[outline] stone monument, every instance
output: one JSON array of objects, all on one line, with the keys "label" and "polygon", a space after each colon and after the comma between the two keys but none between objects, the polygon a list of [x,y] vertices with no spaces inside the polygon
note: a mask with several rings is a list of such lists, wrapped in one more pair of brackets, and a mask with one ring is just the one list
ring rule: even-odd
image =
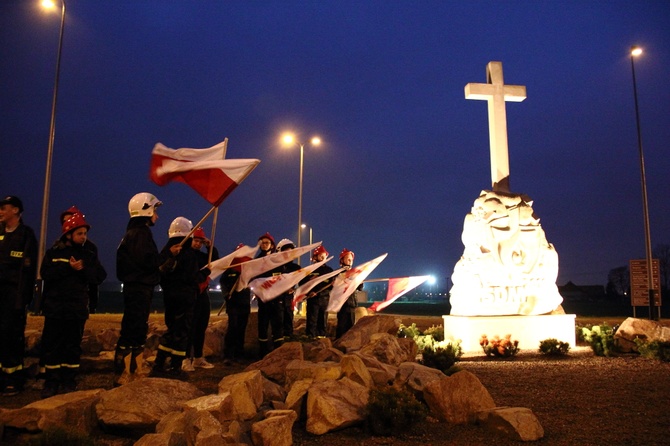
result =
[{"label": "stone monument", "polygon": [[480,335],[490,336],[512,334],[513,339],[519,340],[521,348],[536,349],[542,340],[553,337],[575,346],[574,315],[565,315],[560,305],[562,300],[555,283],[558,273],[558,256],[552,244],[548,242],[532,206],[533,202],[528,196],[511,192],[505,101],[522,102],[526,97],[526,86],[504,85],[501,61],[487,64],[487,84],[470,83],[465,86],[465,98],[488,101],[491,171],[492,190],[483,190],[475,200],[470,213],[465,218],[462,236],[464,252],[454,269],[452,277],[453,286],[450,292],[451,314],[445,317],[445,339],[461,339],[463,351],[479,350]]}]

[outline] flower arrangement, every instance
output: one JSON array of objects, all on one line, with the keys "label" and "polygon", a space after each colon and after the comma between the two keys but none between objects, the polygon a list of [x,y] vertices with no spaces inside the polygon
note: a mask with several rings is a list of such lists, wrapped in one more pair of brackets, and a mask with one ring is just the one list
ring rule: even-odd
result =
[{"label": "flower arrangement", "polygon": [[480,339],[480,344],[485,354],[491,357],[511,357],[517,354],[519,350],[518,344],[519,344],[518,340],[511,340],[511,334],[507,334],[502,338],[496,335],[489,340],[485,333]]}]

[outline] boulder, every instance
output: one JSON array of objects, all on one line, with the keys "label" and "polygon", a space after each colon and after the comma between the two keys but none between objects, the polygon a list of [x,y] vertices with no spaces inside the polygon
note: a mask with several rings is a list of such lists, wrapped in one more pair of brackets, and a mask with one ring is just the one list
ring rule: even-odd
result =
[{"label": "boulder", "polygon": [[359,350],[360,354],[374,357],[383,363],[398,366],[399,364],[408,360],[413,360],[414,358],[408,358],[408,352],[401,347],[396,336],[386,333],[378,333],[370,336],[370,342],[364,346]]},{"label": "boulder", "polygon": [[629,317],[620,325],[614,336],[614,340],[623,352],[637,352],[638,350],[635,340],[637,338],[650,342],[657,341],[662,342],[666,342],[670,341],[670,328],[662,325],[659,322],[646,319],[631,318]]},{"label": "boulder", "polygon": [[413,362],[403,362],[399,367],[393,383],[394,387],[403,388],[413,393],[418,400],[423,400],[423,392],[426,385],[434,381],[445,377],[444,373],[437,369],[429,367]]},{"label": "boulder", "polygon": [[263,402],[270,402],[285,401],[287,394],[286,390],[280,385],[264,377],[262,378],[263,386]]},{"label": "boulder", "polygon": [[331,348],[321,350],[316,356],[313,361],[316,362],[339,362],[345,354],[341,351],[331,347]]},{"label": "boulder", "polygon": [[210,323],[205,333],[205,340],[203,348],[203,356],[213,356],[222,357],[223,355],[224,339],[228,324],[227,325],[227,318]]},{"label": "boulder", "polygon": [[310,342],[302,343],[303,351],[303,359],[314,362],[318,362],[317,356],[319,356],[322,351],[332,348],[332,343],[330,338],[318,338]]},{"label": "boulder", "polygon": [[118,340],[120,336],[120,328],[107,328],[99,331],[96,335],[97,340],[102,346],[102,350],[109,351],[115,350]]},{"label": "boulder", "polygon": [[304,416],[306,413],[306,398],[309,387],[313,384],[314,380],[312,379],[302,379],[294,382],[291,386],[285,400],[286,408],[295,411],[299,420],[303,420]]},{"label": "boulder", "polygon": [[463,370],[451,376],[444,376],[425,385],[423,391],[423,397],[432,413],[441,420],[456,424],[474,423],[477,412],[494,408],[495,404],[489,393],[476,376],[470,372]]},{"label": "boulder", "polygon": [[370,373],[360,357],[356,355],[344,355],[340,363],[343,375],[355,382],[364,386],[369,389],[373,388],[375,384]]},{"label": "boulder", "polygon": [[275,382],[284,383],[285,377],[285,371],[287,364],[294,360],[303,360],[303,348],[299,342],[289,342],[282,345],[268,354],[261,360],[251,364],[244,371],[258,370],[262,371],[264,375]]},{"label": "boulder", "polygon": [[66,425],[72,429],[85,434],[91,433],[97,425],[97,421],[94,408],[100,397],[105,391],[101,389],[94,389],[63,394],[37,401],[18,409],[8,410],[0,412],[0,425],[34,432],[41,431]]},{"label": "boulder", "polygon": [[204,393],[191,384],[177,380],[158,378],[147,378],[134,381],[126,385],[112,389],[101,394],[100,399],[95,406],[95,411],[100,422],[104,426],[139,432],[153,432],[156,425],[166,414],[175,411],[179,411],[185,402],[201,396]]},{"label": "boulder", "polygon": [[314,363],[307,361],[293,360],[287,366],[285,372],[285,386],[290,387],[295,381],[306,379],[312,379],[313,381],[336,380],[342,376],[342,371],[341,366],[337,363],[332,362]]},{"label": "boulder", "polygon": [[175,437],[170,433],[150,433],[142,436],[133,446],[181,446],[185,444],[180,438]]},{"label": "boulder", "polygon": [[254,446],[292,446],[292,431],[293,425],[297,418],[296,412],[289,410],[271,410],[265,413],[266,418],[264,420],[257,422],[252,425],[251,434]]},{"label": "boulder", "polygon": [[402,320],[398,317],[378,314],[376,315],[363,317],[348,331],[340,338],[335,341],[333,345],[334,347],[347,353],[352,351],[359,350],[370,341],[371,335],[379,333],[388,333],[396,336]]},{"label": "boulder", "polygon": [[224,377],[218,384],[219,393],[230,393],[233,398],[233,404],[237,419],[243,420],[247,420],[255,417],[258,410],[263,401],[263,386],[262,375],[259,370],[253,370]]},{"label": "boulder", "polygon": [[398,367],[383,363],[378,359],[372,356],[366,355],[357,351],[352,354],[359,357],[368,369],[376,385],[385,385],[393,381],[397,372],[397,368]]},{"label": "boulder", "polygon": [[208,410],[188,410],[184,412],[173,412],[167,415],[160,421],[156,427],[156,433],[163,435],[167,435],[169,439],[179,445],[218,444],[223,444],[223,428],[221,424]]},{"label": "boulder", "polygon": [[331,431],[351,426],[362,422],[365,418],[365,411],[370,391],[365,387],[345,377],[337,381],[331,380],[314,383],[308,390],[306,431],[316,435],[321,435]]},{"label": "boulder", "polygon": [[501,433],[505,436],[514,440],[521,441],[535,441],[544,437],[544,431],[539,421],[535,415],[530,409],[521,407],[496,407],[492,409],[482,411],[477,414],[477,419],[478,423],[495,432]]},{"label": "boulder", "polygon": [[220,422],[234,420],[236,415],[233,398],[229,392],[222,393],[206,395],[189,401],[185,402],[183,406],[184,411],[200,411],[204,410],[210,413]]}]

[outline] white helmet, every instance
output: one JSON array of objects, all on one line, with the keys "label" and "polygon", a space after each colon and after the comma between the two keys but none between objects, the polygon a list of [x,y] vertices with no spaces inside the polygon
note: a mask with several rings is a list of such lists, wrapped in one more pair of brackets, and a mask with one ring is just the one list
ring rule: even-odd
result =
[{"label": "white helmet", "polygon": [[192,222],[184,217],[177,217],[171,222],[168,232],[169,238],[176,237],[184,237],[188,236],[191,231],[193,227]]},{"label": "white helmet", "polygon": [[278,251],[281,251],[283,246],[292,245],[294,249],[295,247],[295,243],[294,243],[289,239],[285,238],[281,240],[280,240],[277,245],[276,248]]},{"label": "white helmet", "polygon": [[133,196],[129,202],[128,206],[128,210],[131,218],[142,216],[153,217],[156,208],[163,204],[154,195],[146,192],[142,192]]}]

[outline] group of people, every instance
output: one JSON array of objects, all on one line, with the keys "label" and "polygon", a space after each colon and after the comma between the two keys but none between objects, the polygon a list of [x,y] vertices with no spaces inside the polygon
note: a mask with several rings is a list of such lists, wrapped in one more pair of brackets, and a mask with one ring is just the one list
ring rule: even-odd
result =
[{"label": "group of people", "polygon": [[[207,267],[220,256],[201,228],[193,228],[192,221],[179,216],[170,224],[167,244],[159,251],[151,231],[158,218],[157,208],[163,203],[151,193],[142,192],[132,197],[128,205],[129,219],[123,239],[117,249],[116,264],[117,278],[122,282],[124,309],[114,362],[117,384],[121,385],[146,375],[186,379],[185,372],[214,367],[203,356],[204,338],[211,310],[208,292],[210,271]],[[98,286],[108,276],[98,257],[97,247],[87,238],[90,227],[83,213],[73,205],[60,215],[61,236],[45,253],[39,271],[44,283],[38,306],[45,318],[42,338],[40,364],[45,380],[42,396],[46,397],[75,390],[85,322],[97,306]],[[8,196],[0,201],[0,390],[4,396],[21,392],[25,381],[23,366],[25,343],[26,308],[33,299],[38,261],[35,233],[22,221],[23,205],[17,196]],[[240,263],[251,258],[237,257],[219,279],[228,317],[228,327],[224,340],[224,364],[244,358],[245,335],[253,297],[250,289],[237,287],[241,271]],[[268,302],[258,301],[258,330],[259,352],[263,356],[293,335],[293,288]],[[322,282],[306,296],[306,335],[315,338],[327,336],[327,305],[334,277]],[[149,370],[144,361],[144,346],[147,339],[148,322],[154,290],[159,283],[163,291],[166,331],[161,337],[153,367]],[[292,241],[285,239],[276,244],[272,235],[266,233],[258,238],[258,257],[296,248]],[[355,293],[348,298],[337,315],[337,338],[354,325]],[[258,276],[267,277],[293,272],[301,268],[294,262],[289,262]],[[339,255],[340,267],[346,270],[353,266],[354,253],[345,248]],[[328,256],[327,250],[321,245],[312,252],[312,263],[323,262]],[[334,271],[324,263],[300,283]]]}]

